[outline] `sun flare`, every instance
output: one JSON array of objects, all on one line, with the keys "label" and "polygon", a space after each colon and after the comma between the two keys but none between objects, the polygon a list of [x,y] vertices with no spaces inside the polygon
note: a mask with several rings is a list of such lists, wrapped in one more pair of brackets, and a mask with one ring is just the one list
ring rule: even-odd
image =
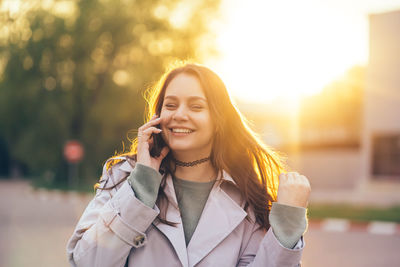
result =
[{"label": "sun flare", "polygon": [[334,9],[314,1],[263,1],[251,0],[249,1],[224,1],[222,7],[225,12],[225,20],[221,22],[217,30],[217,40],[220,57],[207,59],[206,63],[220,73],[234,97],[245,101],[258,102],[270,102],[278,98],[291,99],[297,99],[302,96],[316,93],[355,64],[366,64],[368,53],[368,36],[367,17],[344,13],[338,9]]}]

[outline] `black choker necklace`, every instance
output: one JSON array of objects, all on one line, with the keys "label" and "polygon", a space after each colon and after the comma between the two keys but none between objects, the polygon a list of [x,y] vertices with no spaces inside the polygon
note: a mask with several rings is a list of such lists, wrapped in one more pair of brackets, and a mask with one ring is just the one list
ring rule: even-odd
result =
[{"label": "black choker necklace", "polygon": [[175,163],[177,166],[186,167],[191,167],[205,162],[211,159],[210,155],[209,157],[197,160],[190,162],[178,161],[180,160],[173,159]]}]

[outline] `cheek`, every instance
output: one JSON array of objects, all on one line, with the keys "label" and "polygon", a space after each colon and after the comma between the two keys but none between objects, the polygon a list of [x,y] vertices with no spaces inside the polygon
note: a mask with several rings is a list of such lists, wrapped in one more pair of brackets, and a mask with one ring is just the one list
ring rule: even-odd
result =
[{"label": "cheek", "polygon": [[214,134],[215,132],[215,127],[213,122],[210,116],[204,116],[202,119],[202,124],[205,129],[211,134]]}]

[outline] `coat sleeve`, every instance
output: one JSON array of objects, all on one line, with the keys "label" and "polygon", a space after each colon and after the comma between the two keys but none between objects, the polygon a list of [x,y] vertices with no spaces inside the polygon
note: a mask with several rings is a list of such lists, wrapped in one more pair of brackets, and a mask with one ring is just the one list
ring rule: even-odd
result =
[{"label": "coat sleeve", "polygon": [[243,244],[244,248],[240,255],[240,257],[237,266],[258,267],[297,267],[301,266],[301,259],[303,250],[305,243],[302,235],[293,249],[285,248],[279,241],[273,231],[271,226],[265,234],[265,230],[261,229],[257,224],[253,224],[253,229],[249,232],[251,233],[245,244]]},{"label": "coat sleeve", "polygon": [[128,173],[119,170],[117,163],[108,171],[104,165],[102,178],[100,182],[100,187],[110,187],[116,185],[115,189],[109,190],[104,190],[98,189],[94,198],[88,205],[78,223],[67,245],[67,255],[71,266],[124,266],[131,249],[134,249],[146,245],[146,230],[157,216],[159,212],[147,206],[135,197],[133,190],[126,180],[118,184]]}]

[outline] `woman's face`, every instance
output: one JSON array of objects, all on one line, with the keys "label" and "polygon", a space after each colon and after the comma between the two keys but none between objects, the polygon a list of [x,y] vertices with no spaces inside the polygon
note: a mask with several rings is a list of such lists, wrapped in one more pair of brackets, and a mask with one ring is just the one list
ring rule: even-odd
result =
[{"label": "woman's face", "polygon": [[161,126],[163,138],[173,152],[185,152],[194,153],[198,158],[202,157],[206,157],[210,155],[212,147],[212,139],[214,132],[214,126],[211,117],[207,100],[203,91],[201,85],[196,77],[188,74],[183,73],[177,75],[169,84],[166,89],[160,116],[162,120]]}]

